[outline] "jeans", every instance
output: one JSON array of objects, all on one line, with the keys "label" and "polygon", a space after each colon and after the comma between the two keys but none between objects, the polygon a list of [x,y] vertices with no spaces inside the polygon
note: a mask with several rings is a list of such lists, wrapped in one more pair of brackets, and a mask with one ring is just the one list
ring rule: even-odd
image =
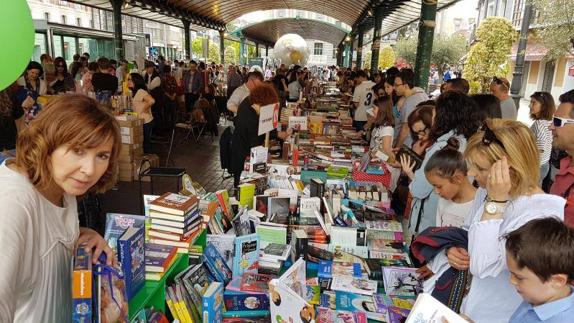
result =
[{"label": "jeans", "polygon": [[154,120],[144,124],[143,127],[144,136],[143,147],[144,153],[148,154],[151,153],[151,141],[152,131],[154,123]]}]

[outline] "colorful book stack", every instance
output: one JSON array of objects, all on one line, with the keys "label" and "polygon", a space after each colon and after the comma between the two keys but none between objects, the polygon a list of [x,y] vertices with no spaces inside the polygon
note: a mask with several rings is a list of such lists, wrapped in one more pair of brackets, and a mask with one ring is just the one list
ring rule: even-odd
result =
[{"label": "colorful book stack", "polygon": [[159,281],[167,271],[176,259],[177,248],[171,246],[148,243],[145,246],[145,280]]},{"label": "colorful book stack", "polygon": [[166,193],[161,196],[150,203],[149,215],[150,219],[149,240],[151,243],[170,246],[178,248],[178,252],[187,253],[194,238],[201,230],[202,218],[198,209],[198,205],[199,199],[195,196],[188,196],[172,193]]}]

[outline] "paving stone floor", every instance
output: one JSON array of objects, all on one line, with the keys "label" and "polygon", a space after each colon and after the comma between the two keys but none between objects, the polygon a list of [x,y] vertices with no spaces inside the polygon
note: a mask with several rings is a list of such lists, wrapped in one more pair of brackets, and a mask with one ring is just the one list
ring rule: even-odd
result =
[{"label": "paving stone floor", "polygon": [[[169,165],[173,167],[185,168],[193,180],[201,184],[208,191],[213,191],[232,188],[233,184],[232,178],[223,179],[223,172],[221,168],[219,153],[219,137],[212,137],[205,133],[197,143],[192,138],[180,143],[185,137],[185,130],[177,129]],[[135,214],[141,214],[141,199],[139,181],[132,182],[119,182],[117,190],[111,190],[100,196],[100,203],[103,213],[113,212]],[[168,191],[176,191],[175,179],[161,179],[154,179],[154,194],[161,194]],[[161,167],[165,166],[168,152],[169,144],[154,143],[152,149],[160,158]],[[150,194],[150,182],[142,182],[143,194]],[[225,127],[220,127],[220,135]]]}]

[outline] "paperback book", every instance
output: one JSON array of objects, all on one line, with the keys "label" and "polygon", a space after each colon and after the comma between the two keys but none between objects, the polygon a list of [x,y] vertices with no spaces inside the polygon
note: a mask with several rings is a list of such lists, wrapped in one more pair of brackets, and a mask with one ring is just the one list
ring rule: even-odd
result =
[{"label": "paperback book", "polygon": [[253,273],[257,273],[257,263],[259,256],[259,237],[257,233],[253,233],[255,234],[251,234],[240,236],[235,238],[235,245],[234,247],[235,251],[233,267],[233,277],[241,277],[245,272]]},{"label": "paperback book", "polygon": [[390,296],[415,296],[422,292],[423,288],[423,284],[422,280],[418,278],[418,274],[416,272],[416,268],[394,267],[382,267],[383,274],[383,278],[385,293]]}]

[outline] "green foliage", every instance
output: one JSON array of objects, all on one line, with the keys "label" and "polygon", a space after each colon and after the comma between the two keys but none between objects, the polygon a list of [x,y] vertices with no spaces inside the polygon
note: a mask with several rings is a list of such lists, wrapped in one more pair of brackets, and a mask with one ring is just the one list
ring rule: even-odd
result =
[{"label": "green foliage", "polygon": [[208,56],[209,54],[208,61],[210,62],[214,62],[217,64],[221,63],[220,52],[219,46],[212,41],[210,39],[209,43]]},{"label": "green foliage", "polygon": [[478,92],[485,93],[489,91],[489,84],[493,76],[503,77],[507,75],[509,68],[507,64],[513,42],[517,39],[517,33],[510,22],[506,19],[498,17],[489,17],[483,21],[477,30],[477,42],[472,46],[468,55],[463,75],[470,83],[477,82],[480,84]]},{"label": "green foliage", "polygon": [[202,48],[202,44],[203,38],[198,38],[200,37],[193,39],[192,44],[192,53],[194,57],[198,58],[203,56]]},{"label": "green foliage", "polygon": [[398,40],[395,46],[396,57],[401,58],[411,65],[415,65],[417,46],[418,39],[414,37],[410,37],[408,38],[403,38]]},{"label": "green foliage", "polygon": [[237,63],[236,54],[235,48],[232,46],[227,46],[226,45],[224,54],[225,64],[235,64]]},{"label": "green foliage", "polygon": [[537,27],[537,40],[545,46],[549,50],[546,56],[546,60],[554,60],[571,52],[574,45],[574,7],[571,0],[531,0],[535,10],[538,14],[535,22],[531,23],[531,27]]},{"label": "green foliage", "polygon": [[[467,41],[465,37],[459,34],[456,34],[449,37],[437,36],[433,39],[433,47],[431,55],[431,64],[435,65],[440,69],[441,73],[447,65],[456,65],[468,50],[467,45]],[[401,39],[395,44],[396,57],[403,59],[407,63],[414,66],[416,58],[418,38],[413,37]]]},{"label": "green foliage", "polygon": [[[228,47],[232,47],[234,50],[234,57],[233,62],[235,62],[235,64],[239,63],[240,49],[240,44],[239,42],[226,39],[224,42],[226,48]],[[226,61],[227,63],[227,58]]]},{"label": "green foliage", "polygon": [[[219,47],[216,43],[209,39],[207,62],[213,62],[218,63],[220,62]],[[205,38],[197,37],[192,42],[192,53],[196,59],[206,59],[203,54],[203,42]]]}]

